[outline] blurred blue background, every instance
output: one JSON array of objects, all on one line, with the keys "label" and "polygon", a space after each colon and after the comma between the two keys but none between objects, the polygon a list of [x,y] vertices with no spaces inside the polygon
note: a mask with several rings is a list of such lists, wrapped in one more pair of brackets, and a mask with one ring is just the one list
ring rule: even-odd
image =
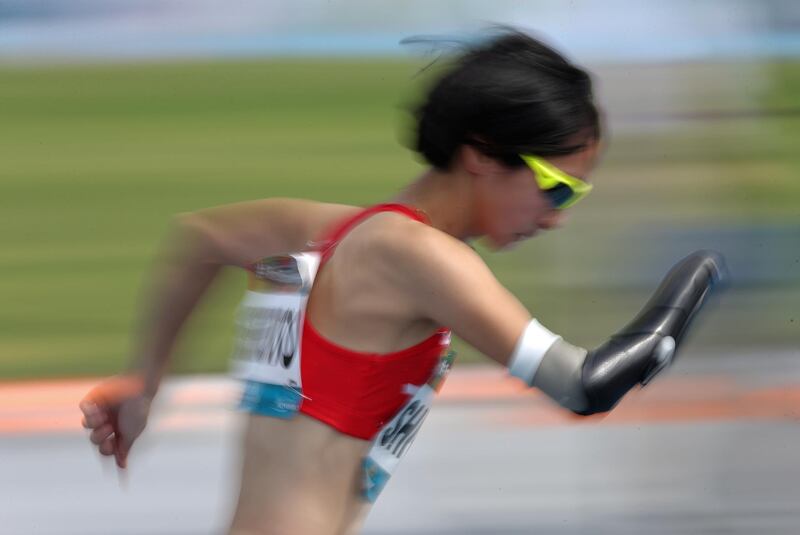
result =
[{"label": "blurred blue background", "polygon": [[481,30],[489,23],[509,24],[534,30],[581,61],[659,61],[793,57],[800,53],[800,10],[792,0],[707,0],[703,1],[679,0],[673,2],[613,0],[602,3],[582,0],[566,3],[553,0],[524,2],[504,0],[489,3],[475,0],[428,2],[421,0],[379,1],[357,0],[340,1],[308,0],[300,3],[287,1],[207,0],[4,0],[0,6],[3,31],[0,40],[5,58],[135,58],[309,55],[381,56],[405,54],[396,43],[412,34],[426,33],[460,35]]}]

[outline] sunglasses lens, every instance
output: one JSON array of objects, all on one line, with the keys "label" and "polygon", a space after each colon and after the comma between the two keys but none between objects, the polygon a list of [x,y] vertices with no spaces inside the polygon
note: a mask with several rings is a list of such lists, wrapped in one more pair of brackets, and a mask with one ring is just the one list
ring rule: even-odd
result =
[{"label": "sunglasses lens", "polygon": [[568,186],[564,184],[559,184],[554,187],[543,192],[548,198],[553,206],[553,207],[558,208],[567,203],[574,196],[573,190]]}]

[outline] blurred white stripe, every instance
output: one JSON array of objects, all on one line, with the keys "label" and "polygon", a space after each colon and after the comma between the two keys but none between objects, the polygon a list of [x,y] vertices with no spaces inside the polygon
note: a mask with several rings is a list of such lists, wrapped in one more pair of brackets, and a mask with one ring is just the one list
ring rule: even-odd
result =
[{"label": "blurred white stripe", "polygon": [[100,57],[216,56],[267,54],[407,54],[397,43],[402,37],[423,33],[471,34],[490,23],[510,24],[536,31],[578,58],[595,60],[655,60],[800,54],[800,5],[789,0],[775,0],[770,2],[710,0],[701,3],[685,0],[671,2],[620,0],[597,2],[578,0],[566,3],[553,0],[519,1],[448,0],[433,3],[422,0],[313,0],[293,1],[211,0],[41,0],[37,2],[6,0],[0,2],[0,58],[33,56]]}]

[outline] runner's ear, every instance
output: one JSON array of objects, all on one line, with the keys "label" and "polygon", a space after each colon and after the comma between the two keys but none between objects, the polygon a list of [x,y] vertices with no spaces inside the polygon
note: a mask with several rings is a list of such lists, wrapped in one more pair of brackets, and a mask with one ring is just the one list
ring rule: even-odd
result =
[{"label": "runner's ear", "polygon": [[462,145],[457,154],[458,164],[471,174],[481,176],[498,174],[504,172],[505,168],[501,162],[481,152],[474,145]]}]

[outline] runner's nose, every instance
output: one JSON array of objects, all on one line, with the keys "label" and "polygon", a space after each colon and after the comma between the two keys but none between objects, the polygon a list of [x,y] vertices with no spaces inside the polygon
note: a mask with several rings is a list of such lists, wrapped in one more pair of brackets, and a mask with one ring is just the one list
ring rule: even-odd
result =
[{"label": "runner's nose", "polygon": [[565,212],[556,210],[551,210],[546,214],[540,217],[537,223],[537,227],[544,229],[551,229],[559,227],[563,225],[566,220]]}]

